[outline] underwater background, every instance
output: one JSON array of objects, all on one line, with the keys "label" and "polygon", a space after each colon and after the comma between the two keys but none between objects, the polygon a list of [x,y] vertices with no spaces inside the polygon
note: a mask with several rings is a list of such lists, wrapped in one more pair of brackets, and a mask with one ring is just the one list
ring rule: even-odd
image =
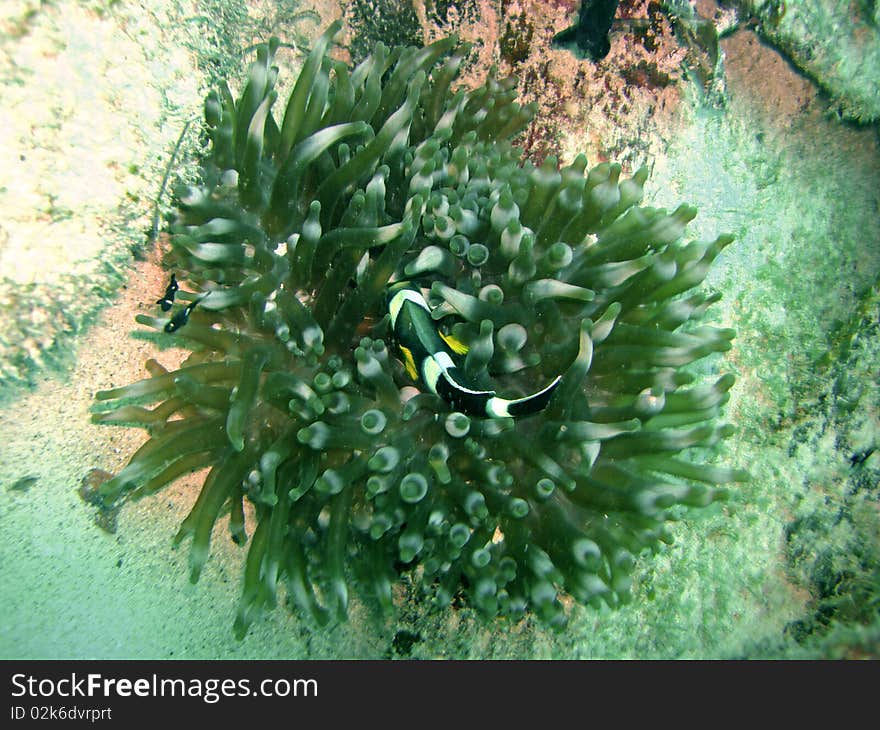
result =
[{"label": "underwater background", "polygon": [[[620,2],[606,36],[590,31],[613,3],[541,2],[238,2],[10,2],[0,8],[0,150],[3,174],[0,183],[0,512],[3,615],[0,619],[1,657],[312,658],[473,658],[876,657],[880,652],[880,584],[878,300],[880,187],[880,7],[872,2]],[[172,549],[172,539],[194,502],[201,482],[190,477],[111,514],[85,504],[78,493],[94,468],[118,473],[144,440],[142,431],[92,423],[94,394],[141,379],[149,357],[169,364],[183,355],[131,335],[137,314],[152,314],[168,279],[154,242],[171,207],[163,176],[196,181],[202,145],[199,128],[205,95],[224,79],[240,90],[256,44],[274,37],[307,49],[336,18],[343,21],[338,58],[357,63],[377,43],[423,45],[455,32],[474,47],[462,74],[468,89],[482,84],[491,65],[520,78],[516,96],[539,110],[526,135],[530,160],[554,155],[566,166],[584,152],[590,165],[619,162],[628,178],[647,165],[643,203],[673,210],[683,201],[697,207],[686,236],[709,241],[726,232],[736,239],[717,256],[703,287],[723,294],[706,315],[710,325],[737,331],[731,348],[702,367],[737,376],[723,418],[736,428],[711,454],[711,463],[747,468],[751,479],[728,486],[729,498],[687,512],[668,526],[674,542],[636,558],[628,604],[569,607],[566,629],[557,632],[535,620],[485,620],[468,604],[437,610],[422,601],[406,576],[395,588],[395,611],[385,619],[354,598],[345,623],[323,630],[281,606],[258,616],[241,642],[233,634],[245,557],[220,519],[199,583],[189,583],[188,545]],[[281,83],[290,85],[305,56],[280,48]]]}]

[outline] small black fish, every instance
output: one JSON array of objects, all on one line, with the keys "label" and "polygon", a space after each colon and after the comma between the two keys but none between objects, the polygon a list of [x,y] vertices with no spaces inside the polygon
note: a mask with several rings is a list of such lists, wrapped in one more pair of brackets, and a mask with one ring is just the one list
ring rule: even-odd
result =
[{"label": "small black fish", "polygon": [[198,303],[205,299],[208,295],[205,295],[193,301],[176,313],[164,327],[164,331],[168,333],[174,333],[188,322],[189,316]]},{"label": "small black fish", "polygon": [[179,288],[174,272],[173,274],[172,272],[170,282],[166,289],[164,296],[155,302],[161,306],[162,311],[169,311],[174,302],[175,295]]},{"label": "small black fish", "polygon": [[577,21],[575,25],[564,30],[555,36],[552,41],[552,46],[572,51],[580,59],[588,58],[594,61],[598,61],[605,57],[610,50],[609,32],[612,26],[619,2],[619,0],[582,0]]}]

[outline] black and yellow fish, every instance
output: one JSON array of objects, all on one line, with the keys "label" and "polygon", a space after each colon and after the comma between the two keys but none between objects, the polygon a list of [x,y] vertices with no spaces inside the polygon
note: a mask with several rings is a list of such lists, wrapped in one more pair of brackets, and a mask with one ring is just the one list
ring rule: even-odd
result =
[{"label": "black and yellow fish", "polygon": [[432,319],[430,308],[419,289],[411,283],[406,281],[393,284],[388,289],[387,300],[393,333],[406,370],[414,380],[420,379],[427,388],[459,411],[472,416],[499,418],[531,415],[545,408],[562,377],[558,375],[548,386],[531,395],[515,399],[508,399],[497,396],[495,390],[478,390],[466,384],[463,373],[455,363],[454,354],[463,355],[468,349],[456,340],[439,332]]}]

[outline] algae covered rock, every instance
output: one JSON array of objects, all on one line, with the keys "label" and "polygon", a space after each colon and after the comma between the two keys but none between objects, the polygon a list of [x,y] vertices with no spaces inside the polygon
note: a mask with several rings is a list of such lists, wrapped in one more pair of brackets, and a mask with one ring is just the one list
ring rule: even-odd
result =
[{"label": "algae covered rock", "polygon": [[[455,79],[468,50],[449,37],[423,48],[379,46],[352,70],[329,55],[337,24],[316,40],[289,96],[277,112],[275,40],[260,47],[238,98],[224,85],[205,101],[205,122],[211,144],[200,185],[179,190],[165,263],[181,284],[169,311],[137,318],[192,351],[177,371],[149,361],[150,379],[97,393],[96,421],[144,426],[151,437],[120,473],[100,486],[96,498],[106,509],[155,492],[188,472],[209,467],[199,497],[175,539],[191,541],[189,563],[193,582],[203,569],[216,520],[228,511],[231,538],[248,548],[237,629],[241,635],[261,609],[275,604],[281,583],[296,612],[322,626],[346,618],[350,591],[389,612],[394,608],[393,588],[405,574],[441,608],[457,598],[489,618],[533,615],[553,627],[563,627],[571,603],[616,605],[629,599],[633,562],[670,539],[666,523],[690,507],[724,498],[724,484],[746,478],[742,471],[693,461],[691,447],[711,447],[732,431],[718,420],[734,377],[698,378],[687,366],[729,348],[734,332],[699,323],[706,309],[720,297],[698,290],[713,260],[732,238],[685,242],[681,237],[696,211],[684,204],[672,212],[640,206],[647,170],[623,179],[620,166],[604,163],[589,169],[583,155],[562,168],[553,157],[535,166],[511,142],[531,121],[535,109],[516,103],[514,81],[490,74],[483,87],[456,90]],[[386,313],[387,286],[403,279],[423,292],[440,335],[462,345],[457,365],[475,388],[494,388],[514,398],[562,376],[548,407],[526,418],[483,418],[462,414],[410,376]]]},{"label": "algae covered rock", "polygon": [[782,0],[746,0],[741,4],[760,21],[759,32],[781,50],[801,69],[829,93],[844,117],[866,123],[875,122],[880,116],[880,5],[872,1],[850,2],[843,0],[817,0],[813,2],[786,2]]}]

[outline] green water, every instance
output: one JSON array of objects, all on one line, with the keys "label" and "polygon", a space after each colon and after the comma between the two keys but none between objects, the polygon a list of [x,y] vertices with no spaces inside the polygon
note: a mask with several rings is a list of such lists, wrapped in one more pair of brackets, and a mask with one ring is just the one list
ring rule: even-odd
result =
[{"label": "green water", "polygon": [[[107,385],[114,367],[150,356],[149,344],[125,338],[134,323],[121,320],[106,301],[124,278],[140,276],[131,255],[152,223],[152,203],[181,120],[199,112],[199,93],[186,75],[187,64],[202,88],[248,41],[230,29],[248,27],[256,34],[306,7],[279,3],[271,16],[231,1],[200,4],[215,30],[200,39],[197,19],[184,23],[181,8],[172,2],[161,5],[164,16],[144,16],[124,3],[91,3],[88,11],[16,17],[26,30],[3,41],[24,69],[31,59],[33,34],[54,38],[73,25],[107,33],[123,27],[134,35],[164,32],[186,52],[173,63],[145,41],[129,63],[149,80],[162,111],[148,118],[127,108],[115,110],[145,130],[129,142],[131,159],[138,163],[100,211],[72,201],[68,213],[48,215],[41,254],[50,257],[63,221],[83,220],[100,227],[106,247],[39,289],[65,292],[50,300],[15,282],[7,289],[20,298],[3,305],[0,330],[20,346],[29,331],[56,326],[54,318],[32,320],[31,311],[77,312],[38,358],[9,346],[0,423],[0,599],[0,657],[373,658],[391,657],[538,658],[806,657],[878,655],[880,576],[880,386],[878,376],[880,160],[877,127],[844,124],[821,94],[787,117],[743,86],[743,77],[727,78],[726,104],[711,103],[693,88],[684,91],[685,110],[663,138],[645,194],[649,204],[672,207],[686,200],[701,210],[689,231],[696,238],[730,230],[738,240],[717,259],[707,284],[725,295],[711,311],[710,322],[739,332],[732,351],[710,363],[738,376],[726,416],[738,429],[720,453],[724,461],[748,467],[753,479],[735,488],[731,501],[690,512],[672,527],[675,544],[637,564],[632,603],[614,611],[576,608],[566,631],[557,634],[531,622],[484,624],[466,609],[431,612],[401,589],[396,616],[381,621],[355,601],[347,624],[318,632],[280,606],[255,622],[243,642],[233,639],[231,627],[239,597],[243,554],[218,526],[211,559],[195,587],[188,582],[185,550],[172,550],[171,540],[196,495],[179,486],[123,509],[114,533],[100,528],[76,492],[88,469],[120,467],[132,447],[116,429],[90,425],[88,410],[94,391]],[[0,239],[4,267],[14,267],[18,227]],[[366,24],[361,18],[358,32],[411,35],[411,26]],[[80,62],[108,63],[100,48],[83,41]],[[2,154],[16,160],[22,139],[0,139]],[[304,15],[294,27],[307,39],[319,24]],[[1,82],[27,87],[40,79],[9,73]],[[473,20],[476,4],[462,2],[461,17]],[[80,178],[63,184],[89,186],[87,171]]]}]

